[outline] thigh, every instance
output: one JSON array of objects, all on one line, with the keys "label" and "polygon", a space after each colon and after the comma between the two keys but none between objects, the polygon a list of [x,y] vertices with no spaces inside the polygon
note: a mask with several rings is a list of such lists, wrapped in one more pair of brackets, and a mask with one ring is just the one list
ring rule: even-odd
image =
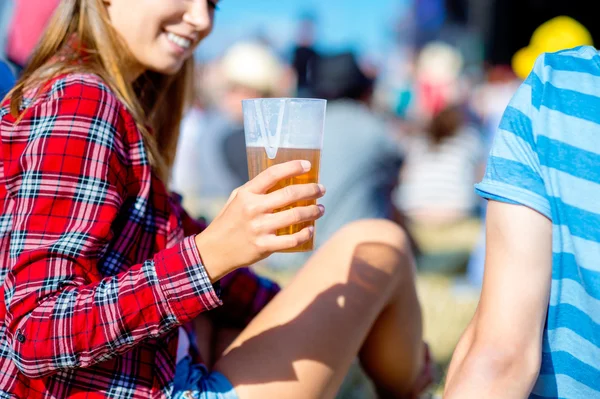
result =
[{"label": "thigh", "polygon": [[355,240],[356,228],[338,234],[312,257],[291,283],[259,314],[226,351],[214,367],[231,381],[241,399],[268,398],[321,398],[333,396],[376,319],[386,304],[395,286],[392,282],[395,277],[394,265],[403,257],[404,239],[377,230],[378,225],[364,224],[363,237],[379,237],[372,240]]},{"label": "thigh", "polygon": [[242,331],[241,329],[218,327],[217,326],[216,331],[215,338],[213,342],[213,352],[215,355],[215,360],[220,359],[226,351],[231,345],[240,335]]},{"label": "thigh", "polygon": [[211,371],[216,361],[222,356],[225,351],[240,334],[242,330],[241,329],[222,327],[216,323],[206,314],[202,314],[194,320],[194,329],[196,342],[203,364]]},{"label": "thigh", "polygon": [[210,369],[211,369],[215,361],[221,354],[215,352],[214,343],[217,332],[213,322],[207,314],[202,314],[194,319],[194,331],[199,353],[204,364]]}]

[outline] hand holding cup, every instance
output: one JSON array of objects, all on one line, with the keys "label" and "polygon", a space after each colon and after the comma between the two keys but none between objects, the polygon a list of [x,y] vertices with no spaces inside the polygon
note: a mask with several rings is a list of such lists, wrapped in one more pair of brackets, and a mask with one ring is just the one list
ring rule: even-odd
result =
[{"label": "hand holding cup", "polygon": [[196,235],[196,243],[204,265],[212,281],[216,281],[235,269],[255,263],[273,253],[297,247],[310,240],[314,233],[314,226],[309,226],[291,235],[277,235],[277,231],[288,226],[316,220],[324,214],[324,207],[316,204],[291,208],[278,212],[273,212],[300,201],[313,201],[325,195],[325,188],[321,185],[314,183],[289,185],[270,192],[279,182],[305,174],[312,168],[310,162],[297,160],[271,166],[244,185],[234,191],[222,211],[202,234]]}]

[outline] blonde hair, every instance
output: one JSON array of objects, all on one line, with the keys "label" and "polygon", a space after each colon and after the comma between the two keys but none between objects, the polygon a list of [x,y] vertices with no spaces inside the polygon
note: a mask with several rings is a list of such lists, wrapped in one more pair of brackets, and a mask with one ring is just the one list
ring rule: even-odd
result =
[{"label": "blonde hair", "polygon": [[152,168],[166,184],[175,155],[180,123],[185,108],[191,98],[193,86],[193,58],[188,59],[179,72],[171,76],[153,72],[146,72],[133,83],[127,81],[124,75],[124,70],[135,62],[125,42],[111,25],[106,8],[101,0],[62,0],[52,17],[47,28],[20,79],[9,95],[11,99],[11,113],[16,117],[19,113],[25,91],[31,88],[39,87],[54,77],[65,73],[82,72],[93,73],[101,77],[124,104],[135,120],[143,138]]}]

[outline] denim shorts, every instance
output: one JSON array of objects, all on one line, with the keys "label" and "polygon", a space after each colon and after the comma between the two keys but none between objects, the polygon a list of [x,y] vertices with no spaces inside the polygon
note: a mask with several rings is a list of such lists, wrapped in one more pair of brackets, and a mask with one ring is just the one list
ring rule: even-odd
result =
[{"label": "denim shorts", "polygon": [[222,374],[218,372],[209,372],[205,366],[201,364],[193,364],[190,357],[186,356],[177,363],[174,381],[173,399],[239,399],[233,387],[227,378]]}]

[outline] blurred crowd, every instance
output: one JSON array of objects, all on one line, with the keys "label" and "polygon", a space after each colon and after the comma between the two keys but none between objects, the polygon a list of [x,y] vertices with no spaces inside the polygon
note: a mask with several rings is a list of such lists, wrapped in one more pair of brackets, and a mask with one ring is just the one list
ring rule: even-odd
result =
[{"label": "blurred crowd", "polygon": [[[398,40],[385,59],[375,63],[354,52],[321,52],[316,44],[318,21],[310,16],[299,18],[295,40],[284,55],[259,36],[238,41],[216,58],[198,63],[190,108],[182,124],[177,157],[171,180],[172,189],[183,196],[185,206],[195,217],[214,218],[233,189],[247,181],[247,173],[241,100],[262,97],[315,97],[328,99],[326,126],[320,174],[328,192],[323,202],[328,212],[317,224],[317,246],[345,224],[356,219],[382,217],[397,221],[410,232],[420,269],[441,273],[466,273],[474,286],[480,285],[483,268],[483,218],[486,204],[475,196],[473,186],[484,174],[486,157],[501,115],[516,88],[529,71],[537,54],[592,42],[584,26],[565,16],[541,25],[532,38],[531,45],[516,54],[511,65],[485,65],[481,38],[466,26],[443,18],[443,14],[417,7],[412,15],[427,12],[426,23],[406,23],[398,31]],[[3,0],[0,4],[0,94],[5,94],[24,65],[58,0]],[[302,264],[304,254],[282,254],[271,259],[273,267],[295,268]]]},{"label": "blurred crowd", "polygon": [[[298,21],[296,40],[287,57],[259,38],[238,42],[225,51],[222,56],[198,65],[196,93],[193,106],[183,124],[176,163],[173,173],[172,188],[183,195],[185,205],[194,215],[211,218],[215,216],[233,189],[247,180],[241,99],[262,97],[312,97],[328,99],[327,115],[320,178],[329,191],[322,201],[328,211],[317,225],[317,247],[345,224],[357,219],[382,217],[395,220],[410,231],[421,270],[446,273],[464,272],[481,235],[481,219],[484,203],[476,198],[473,185],[482,175],[495,124],[519,82],[510,67],[503,67],[484,70],[483,63],[474,61],[475,48],[464,52],[451,42],[437,38],[408,47],[402,41],[384,62],[375,64],[351,51],[321,52],[315,44],[316,21],[309,18]],[[307,254],[274,255],[270,260],[272,268],[299,268]],[[473,265],[473,283],[479,285],[482,265]],[[469,35],[453,26],[453,38]]]}]

